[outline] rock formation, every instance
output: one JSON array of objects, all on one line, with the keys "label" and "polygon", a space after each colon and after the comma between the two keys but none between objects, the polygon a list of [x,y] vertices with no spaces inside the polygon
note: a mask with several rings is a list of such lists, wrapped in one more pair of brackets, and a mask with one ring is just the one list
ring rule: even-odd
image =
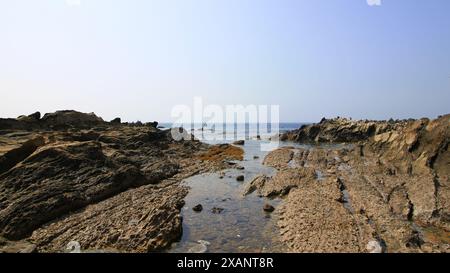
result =
[{"label": "rock formation", "polygon": [[370,121],[366,120],[362,121],[355,121],[343,118],[337,118],[333,119],[322,119],[319,124],[304,125],[297,130],[291,131],[281,135],[280,140],[286,140],[304,143],[328,143],[355,142],[365,140],[375,135],[389,131],[395,130],[401,126],[405,125],[405,121]]},{"label": "rock formation", "polygon": [[[277,210],[280,215],[279,225],[283,239],[294,252],[372,252],[380,250],[384,252],[448,252],[450,248],[450,190],[450,153],[449,149],[450,133],[450,114],[434,120],[425,119],[398,121],[353,121],[345,119],[323,120],[320,124],[307,125],[295,131],[284,134],[281,138],[302,143],[333,143],[333,145],[314,145],[307,148],[283,147],[272,152],[264,159],[264,164],[275,167],[278,171],[274,177],[258,176],[245,187],[245,195],[256,190],[262,196],[286,196],[282,206]],[[338,144],[344,142],[351,144]]]},{"label": "rock formation", "polygon": [[40,120],[36,114],[31,119],[0,119],[0,237],[4,243],[0,244],[0,251],[31,252],[59,252],[64,250],[69,242],[76,241],[86,251],[113,251],[138,252],[161,251],[181,236],[182,228],[180,212],[187,189],[179,184],[183,179],[197,173],[218,170],[228,166],[223,160],[235,160],[242,157],[242,149],[228,145],[211,146],[195,141],[174,141],[169,131],[162,131],[156,128],[157,123],[134,125],[107,122],[93,114],[86,114],[74,111],[59,111],[44,115]]}]

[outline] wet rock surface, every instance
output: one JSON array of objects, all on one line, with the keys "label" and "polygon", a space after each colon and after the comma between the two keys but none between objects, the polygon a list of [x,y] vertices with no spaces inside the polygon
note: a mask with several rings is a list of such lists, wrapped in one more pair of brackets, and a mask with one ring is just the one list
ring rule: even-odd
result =
[{"label": "wet rock surface", "polygon": [[180,212],[187,189],[179,183],[187,177],[203,172],[216,171],[228,166],[222,161],[239,159],[240,149],[229,145],[210,146],[196,141],[174,141],[169,131],[160,131],[156,126],[105,122],[94,114],[86,114],[73,111],[61,111],[41,117],[36,114],[29,118],[0,120],[0,160],[1,164],[0,179],[0,236],[4,237],[5,245],[18,247],[3,248],[7,252],[12,252],[24,245],[24,240],[35,246],[36,252],[63,252],[69,242],[76,240],[84,250],[100,251],[105,250],[135,252],[160,251],[181,236],[182,229]]},{"label": "wet rock surface", "polygon": [[35,253],[36,251],[36,245],[31,243],[30,242],[26,240],[18,241],[10,241],[4,238],[0,237],[0,253]]},{"label": "wet rock surface", "polygon": [[277,210],[280,215],[279,226],[283,240],[294,252],[448,252],[450,248],[449,194],[450,154],[448,145],[450,138],[450,114],[434,120],[423,119],[393,122],[373,122],[342,120],[324,120],[319,124],[307,126],[296,131],[285,134],[285,138],[302,142],[352,142],[352,144],[315,145],[308,148],[292,147],[283,147],[272,152],[265,158],[264,163],[277,169],[278,173],[274,177],[262,176],[257,177],[244,189],[244,195],[254,191],[264,196],[280,195],[285,196],[285,200]]}]

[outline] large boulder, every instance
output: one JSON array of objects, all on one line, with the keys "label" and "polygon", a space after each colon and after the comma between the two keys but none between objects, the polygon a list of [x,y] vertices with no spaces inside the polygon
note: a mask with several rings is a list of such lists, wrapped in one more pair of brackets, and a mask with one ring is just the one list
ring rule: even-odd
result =
[{"label": "large boulder", "polygon": [[98,125],[105,124],[104,120],[93,113],[83,113],[71,110],[62,110],[64,111],[59,111],[52,113],[48,113],[44,115],[42,119],[42,123],[47,127],[54,128],[75,127],[80,128],[87,128]]}]

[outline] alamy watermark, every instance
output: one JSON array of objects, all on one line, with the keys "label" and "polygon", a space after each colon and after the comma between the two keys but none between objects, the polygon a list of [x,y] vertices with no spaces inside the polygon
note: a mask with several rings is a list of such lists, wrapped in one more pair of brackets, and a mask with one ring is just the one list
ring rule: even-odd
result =
[{"label": "alamy watermark", "polygon": [[172,125],[171,133],[173,138],[178,141],[192,139],[193,136],[201,141],[214,142],[228,142],[245,139],[253,138],[261,140],[261,150],[268,151],[278,147],[279,141],[279,105],[230,105],[222,106],[213,104],[205,105],[201,97],[195,97],[192,106],[184,105],[177,105],[172,108],[171,115],[175,121]]}]

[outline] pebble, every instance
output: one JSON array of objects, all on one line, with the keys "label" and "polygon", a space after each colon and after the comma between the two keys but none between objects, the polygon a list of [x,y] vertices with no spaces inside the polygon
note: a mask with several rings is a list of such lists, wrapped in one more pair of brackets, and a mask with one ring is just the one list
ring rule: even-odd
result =
[{"label": "pebble", "polygon": [[201,212],[203,209],[202,205],[200,204],[197,205],[192,208],[193,210],[193,211],[197,212]]},{"label": "pebble", "polygon": [[276,209],[271,205],[269,204],[265,204],[263,208],[264,211],[268,212],[272,212]]},{"label": "pebble", "polygon": [[368,243],[366,247],[366,248],[369,253],[382,253],[382,248],[379,242],[374,240],[369,242]]}]

